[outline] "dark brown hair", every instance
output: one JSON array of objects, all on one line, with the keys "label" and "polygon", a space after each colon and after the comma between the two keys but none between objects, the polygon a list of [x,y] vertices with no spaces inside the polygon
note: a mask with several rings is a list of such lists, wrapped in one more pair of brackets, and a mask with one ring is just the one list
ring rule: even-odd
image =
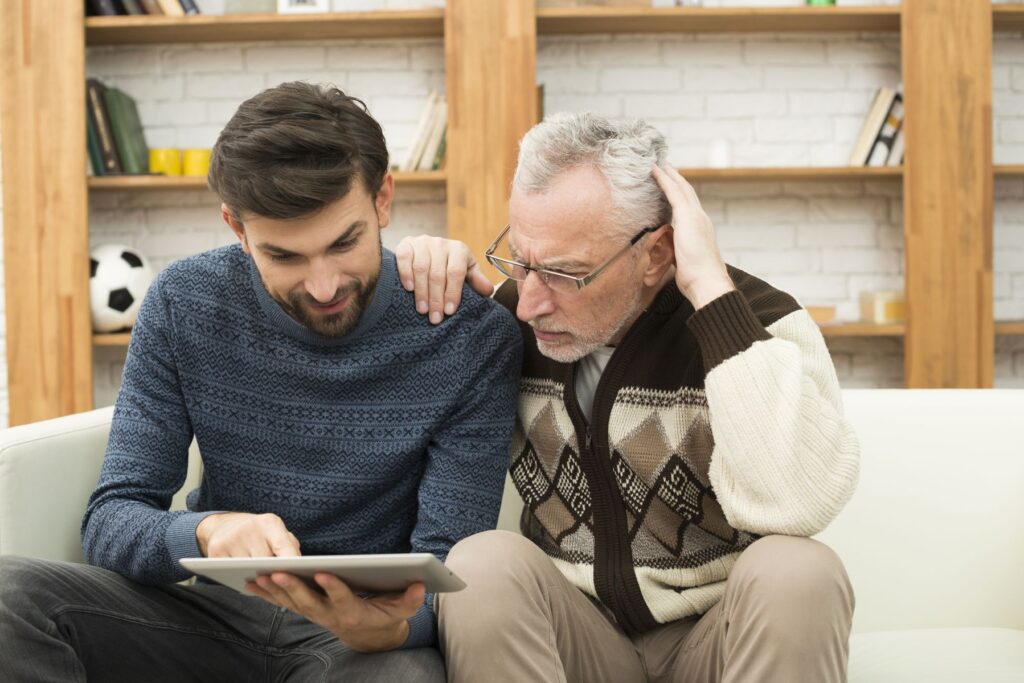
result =
[{"label": "dark brown hair", "polygon": [[311,216],[329,204],[345,196],[358,180],[374,197],[388,170],[388,153],[382,129],[361,100],[347,95],[334,86],[289,82],[266,90],[244,102],[221,132],[212,150],[208,184],[239,221],[249,214],[278,220]]}]

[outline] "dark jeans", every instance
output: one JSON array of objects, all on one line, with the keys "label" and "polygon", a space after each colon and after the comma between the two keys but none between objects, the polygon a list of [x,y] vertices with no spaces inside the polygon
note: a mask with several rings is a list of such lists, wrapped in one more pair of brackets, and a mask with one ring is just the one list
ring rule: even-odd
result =
[{"label": "dark jeans", "polygon": [[209,584],[152,586],[140,585],[110,571],[85,565],[0,556],[0,682],[196,681],[211,682],[313,681],[441,683],[445,680],[444,663],[434,648],[360,654],[347,649],[328,631],[295,614],[229,588]]}]

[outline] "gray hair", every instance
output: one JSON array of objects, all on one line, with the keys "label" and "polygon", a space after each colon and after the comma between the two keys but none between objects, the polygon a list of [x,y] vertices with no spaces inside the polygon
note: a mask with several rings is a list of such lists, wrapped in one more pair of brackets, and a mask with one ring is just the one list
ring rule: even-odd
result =
[{"label": "gray hair", "polygon": [[642,228],[671,221],[671,207],[651,173],[652,166],[664,163],[667,147],[664,137],[657,129],[640,119],[612,120],[593,113],[559,113],[546,118],[527,132],[521,142],[513,187],[529,193],[544,192],[561,173],[581,165],[591,165],[603,175],[609,185],[613,208],[609,229],[630,238]]}]

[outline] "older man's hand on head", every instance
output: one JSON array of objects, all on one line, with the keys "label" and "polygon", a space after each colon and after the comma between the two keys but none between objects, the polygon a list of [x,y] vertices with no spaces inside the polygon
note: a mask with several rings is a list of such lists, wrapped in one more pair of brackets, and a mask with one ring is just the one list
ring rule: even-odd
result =
[{"label": "older man's hand on head", "polygon": [[712,221],[702,207],[693,187],[675,169],[653,166],[652,174],[666,196],[672,208],[673,243],[676,265],[675,280],[679,289],[696,310],[725,294],[735,289],[719,251]]}]

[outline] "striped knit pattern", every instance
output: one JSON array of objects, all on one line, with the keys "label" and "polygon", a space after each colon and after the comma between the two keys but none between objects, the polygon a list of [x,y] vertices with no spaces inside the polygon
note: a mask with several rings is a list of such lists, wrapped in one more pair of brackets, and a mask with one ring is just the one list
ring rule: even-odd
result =
[{"label": "striped knit pattern", "polygon": [[[708,611],[724,594],[726,580],[740,552],[763,534],[814,535],[832,520],[852,494],[858,475],[859,452],[856,437],[843,417],[837,378],[822,336],[813,320],[792,298],[740,270],[729,269],[737,289],[695,312],[671,282],[631,329],[607,365],[595,395],[592,423],[588,425],[577,407],[573,367],[545,359],[528,336],[511,465],[511,475],[524,501],[522,532],[543,548],[570,581],[608,606],[624,629],[641,633],[660,624]],[[498,297],[508,307],[515,306],[514,288],[503,288]]]},{"label": "striped knit pattern", "polygon": [[[210,511],[275,512],[298,538],[304,555],[427,552],[444,559],[455,541],[495,526],[506,465],[521,361],[521,337],[510,313],[466,288],[458,313],[436,327],[415,312],[413,297],[398,284],[394,256],[385,250],[377,292],[357,328],[339,340],[320,337],[291,319],[266,292],[250,259],[236,244],[173,263],[150,287],[134,328],[103,469],[83,522],[83,545],[88,561],[144,583],[161,584],[189,577],[176,560],[199,555],[194,529]],[[188,512],[166,512],[173,493],[183,484],[193,434],[204,458],[203,485],[189,496]],[[437,637],[429,599],[413,620],[407,647],[427,645]]]}]

